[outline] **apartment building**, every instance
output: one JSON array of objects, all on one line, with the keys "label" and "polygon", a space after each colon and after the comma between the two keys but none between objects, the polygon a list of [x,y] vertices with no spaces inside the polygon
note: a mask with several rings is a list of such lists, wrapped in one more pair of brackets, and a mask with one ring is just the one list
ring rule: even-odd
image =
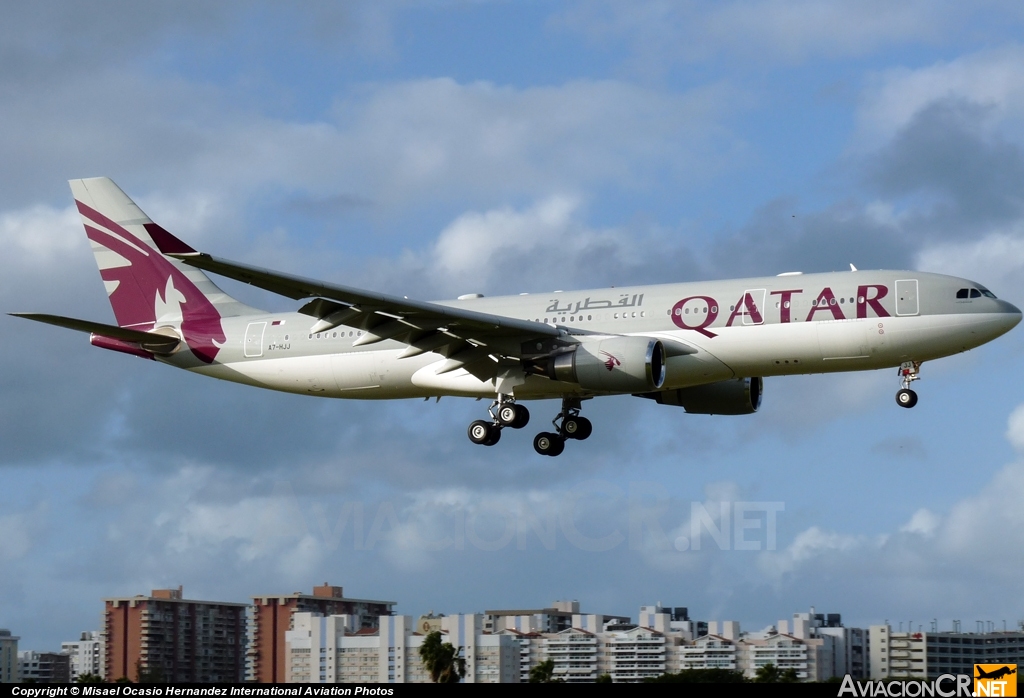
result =
[{"label": "apartment building", "polygon": [[0,683],[16,683],[20,682],[20,676],[18,656],[18,642],[20,638],[12,634],[10,630],[6,629],[0,629]]},{"label": "apartment building", "polygon": [[342,587],[325,584],[315,587],[310,595],[297,592],[285,595],[255,596],[249,611],[249,646],[246,663],[247,680],[265,683],[285,682],[287,658],[286,647],[286,633],[294,628],[293,617],[295,613],[313,613],[323,616],[345,615],[358,618],[362,628],[376,629],[381,616],[390,616],[395,602],[344,597]]},{"label": "apartment building", "polygon": [[[294,628],[286,633],[286,674],[288,683],[429,683],[432,679],[420,659],[419,650],[427,635],[417,632],[411,616],[380,616],[378,628],[363,628],[359,619],[349,615],[323,617],[311,612],[296,612],[293,617]],[[466,671],[464,683],[514,683],[520,680],[520,647],[512,635],[483,633],[483,618],[477,614],[440,617],[442,640],[460,648]]]},{"label": "apartment building", "polygon": [[61,643],[61,653],[69,655],[71,664],[70,671],[72,681],[81,675],[103,676],[104,643],[99,631],[87,631],[81,633],[79,640]]},{"label": "apartment building", "polygon": [[923,677],[933,679],[943,674],[973,674],[974,663],[999,663],[1024,664],[1024,630],[978,632],[974,633],[928,631],[909,632],[895,631],[887,624],[870,626],[870,675],[872,679]]},{"label": "apartment building", "polygon": [[57,683],[69,683],[71,679],[70,674],[70,657],[66,654],[51,652],[24,651],[19,653],[18,658],[20,681],[44,684]]},{"label": "apartment building", "polygon": [[104,648],[103,677],[110,682],[124,677],[136,681],[145,678],[170,682],[185,682],[198,683],[243,681],[245,673],[246,604],[184,599],[182,588],[152,590],[152,595],[105,599],[103,636]]}]

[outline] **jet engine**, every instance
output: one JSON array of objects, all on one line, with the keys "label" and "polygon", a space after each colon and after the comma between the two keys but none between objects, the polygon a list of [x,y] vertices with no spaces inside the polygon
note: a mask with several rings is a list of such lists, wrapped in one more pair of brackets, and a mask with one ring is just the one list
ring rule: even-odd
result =
[{"label": "jet engine", "polygon": [[534,364],[534,370],[555,380],[575,383],[586,389],[603,392],[630,393],[656,390],[662,386],[665,378],[665,352],[661,341],[650,337],[621,336],[582,342],[568,351],[554,355]]},{"label": "jet engine", "polygon": [[760,376],[726,380],[708,384],[673,390],[646,393],[638,396],[653,399],[660,404],[683,407],[687,413],[703,414],[736,415],[751,414],[757,412],[761,401],[763,382]]}]

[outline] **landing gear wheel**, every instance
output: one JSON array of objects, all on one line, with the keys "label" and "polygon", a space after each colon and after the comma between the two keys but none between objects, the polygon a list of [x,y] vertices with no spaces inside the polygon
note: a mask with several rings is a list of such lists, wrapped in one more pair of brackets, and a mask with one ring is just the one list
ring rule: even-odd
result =
[{"label": "landing gear wheel", "polygon": [[563,452],[565,444],[565,440],[557,434],[546,432],[542,432],[534,438],[534,447],[538,454],[549,456],[557,456]]},{"label": "landing gear wheel", "polygon": [[530,415],[526,407],[512,403],[507,403],[497,408],[496,419],[501,425],[511,427],[515,429],[520,429],[527,425]]},{"label": "landing gear wheel", "polygon": [[564,418],[562,426],[562,431],[567,438],[572,438],[578,440],[584,440],[590,436],[593,430],[593,426],[589,419],[577,416],[573,416]]},{"label": "landing gear wheel", "polygon": [[897,404],[905,408],[912,408],[918,403],[918,397],[916,392],[910,389],[902,389],[897,392],[896,397]]},{"label": "landing gear wheel", "polygon": [[469,438],[473,443],[481,445],[494,445],[500,438],[500,427],[483,420],[476,420],[470,424],[468,431]]},{"label": "landing gear wheel", "polygon": [[529,423],[530,417],[529,411],[524,405],[515,405],[516,413],[516,420],[510,425],[515,429],[520,429],[524,427]]}]

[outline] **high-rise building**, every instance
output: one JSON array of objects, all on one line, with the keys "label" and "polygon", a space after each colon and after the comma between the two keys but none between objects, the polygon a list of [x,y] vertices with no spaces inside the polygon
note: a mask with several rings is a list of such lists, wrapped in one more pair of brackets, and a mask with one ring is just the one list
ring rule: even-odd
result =
[{"label": "high-rise building", "polygon": [[181,586],[176,589],[154,590],[150,597],[142,596],[105,599],[103,638],[104,643],[104,678],[110,682],[125,677],[137,682],[140,677],[171,682],[238,682],[245,679],[246,604],[189,600],[183,599]]},{"label": "high-rise building", "polygon": [[66,654],[50,652],[23,651],[18,654],[20,678],[22,682],[29,681],[42,684],[53,683],[70,683],[70,657]]},{"label": "high-rise building", "polygon": [[0,629],[0,683],[16,683],[20,682],[20,676],[18,656],[18,645],[19,637],[12,635],[11,631],[6,629]]},{"label": "high-rise building", "polygon": [[926,632],[894,632],[888,624],[870,626],[870,675],[872,679],[926,678],[934,679],[943,674],[973,674],[975,663],[997,663],[1024,664],[1024,628],[1013,631],[995,631],[967,633],[957,631],[941,632],[934,630]]},{"label": "high-rise building", "polygon": [[70,656],[71,664],[71,680],[75,680],[79,675],[86,675],[103,676],[103,642],[100,631],[87,631],[81,633],[80,639],[76,641],[62,642],[61,647],[61,652]]},{"label": "high-rise building", "polygon": [[286,675],[286,632],[293,629],[293,614],[300,612],[316,613],[322,616],[343,615],[358,617],[361,628],[374,629],[378,627],[379,616],[390,616],[396,602],[388,601],[347,598],[343,596],[343,588],[325,583],[321,586],[314,587],[312,596],[298,592],[287,595],[255,596],[250,610],[249,639],[246,673],[247,680],[263,683],[273,683],[284,682]]}]

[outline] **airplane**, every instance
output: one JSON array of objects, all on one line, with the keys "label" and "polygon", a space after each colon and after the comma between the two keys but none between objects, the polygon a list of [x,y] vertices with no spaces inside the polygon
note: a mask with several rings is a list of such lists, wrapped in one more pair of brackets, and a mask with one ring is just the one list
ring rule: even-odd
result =
[{"label": "airplane", "polygon": [[[910,409],[919,399],[911,384],[920,378],[921,363],[972,349],[1005,334],[1021,321],[1021,311],[972,280],[916,271],[848,271],[810,274],[790,272],[771,277],[489,297],[474,293],[451,300],[427,302],[299,277],[233,262],[194,249],[152,221],[111,179],[100,177],[69,182],[116,319],[115,325],[39,313],[10,314],[89,333],[91,345],[156,361],[215,378],[291,393],[348,399],[389,399],[458,396],[492,400],[487,418],[473,421],[467,432],[472,443],[494,446],[505,428],[522,429],[531,418],[523,400],[562,399],[553,430],[539,433],[532,444],[539,455],[558,456],[568,440],[586,440],[594,426],[581,414],[583,401],[605,395],[633,395],[698,414],[738,415],[755,413],[761,405],[763,377],[898,368],[897,404]],[[269,313],[246,305],[227,295],[204,272],[237,280],[304,303],[295,312]]]},{"label": "airplane", "polygon": [[1010,665],[1005,665],[988,673],[976,664],[975,667],[976,674],[975,678],[982,679],[1000,679],[1006,676],[1014,674],[1017,672],[1016,668],[1010,668]]}]

